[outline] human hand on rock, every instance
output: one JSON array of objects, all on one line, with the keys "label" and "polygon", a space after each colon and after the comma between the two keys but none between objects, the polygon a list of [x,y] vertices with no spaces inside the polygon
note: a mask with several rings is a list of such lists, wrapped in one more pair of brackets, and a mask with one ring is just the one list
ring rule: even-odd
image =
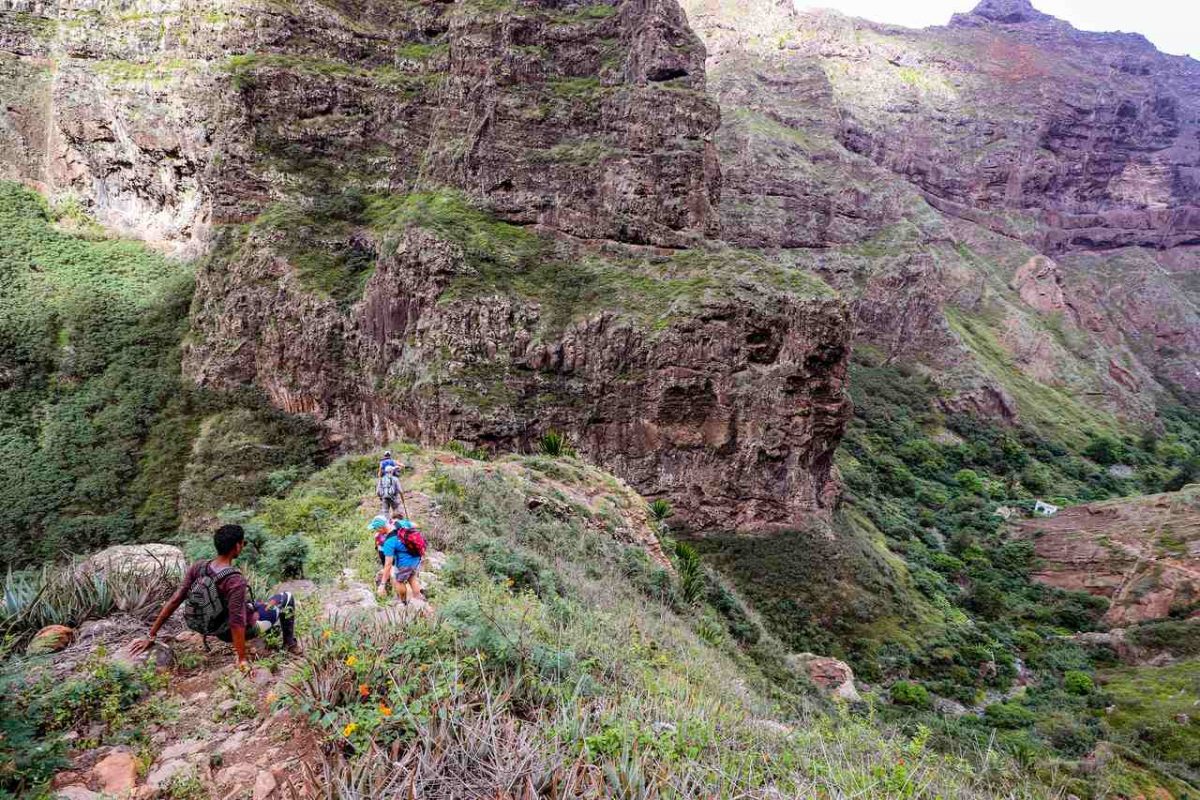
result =
[{"label": "human hand on rock", "polygon": [[147,637],[134,640],[129,646],[129,651],[131,655],[138,655],[149,650],[154,644],[156,640],[152,637]]}]

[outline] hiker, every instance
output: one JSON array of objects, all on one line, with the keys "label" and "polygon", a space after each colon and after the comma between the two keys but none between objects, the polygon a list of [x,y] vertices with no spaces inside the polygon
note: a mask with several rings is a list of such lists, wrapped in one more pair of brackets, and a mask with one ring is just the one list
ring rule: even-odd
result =
[{"label": "hiker", "polygon": [[385,594],[384,585],[390,581],[394,592],[406,606],[412,598],[424,600],[422,588],[418,579],[418,574],[426,549],[426,543],[420,531],[406,518],[397,521],[392,529],[386,536],[381,548],[384,564],[377,577],[377,592],[381,595]]},{"label": "hiker", "polygon": [[383,569],[386,559],[383,553],[383,546],[388,536],[394,533],[395,529],[394,521],[383,515],[378,515],[371,520],[368,527],[374,533],[375,541],[375,548],[380,566],[376,579],[377,594],[384,595],[389,582],[386,578]]},{"label": "hiker", "polygon": [[390,519],[396,512],[400,495],[402,491],[399,477],[395,474],[397,467],[389,466],[384,469],[383,475],[377,481],[377,494],[381,502],[380,514]]},{"label": "hiker", "polygon": [[384,452],[383,457],[378,468],[377,477],[381,477],[385,474],[386,468],[391,467],[397,469],[399,468],[398,462],[395,461],[390,450]]},{"label": "hiker", "polygon": [[208,635],[233,644],[239,667],[247,666],[246,641],[257,637],[276,627],[281,630],[284,647],[294,654],[299,652],[294,630],[295,622],[295,603],[292,594],[286,592],[273,595],[265,603],[254,601],[247,581],[233,563],[245,547],[245,531],[240,525],[224,525],[216,530],[213,539],[216,557],[191,564],[179,588],[163,607],[150,629],[148,638],[137,641],[130,648],[135,655],[152,647],[159,629],[186,601],[185,617],[188,627],[204,636],[206,647]]}]

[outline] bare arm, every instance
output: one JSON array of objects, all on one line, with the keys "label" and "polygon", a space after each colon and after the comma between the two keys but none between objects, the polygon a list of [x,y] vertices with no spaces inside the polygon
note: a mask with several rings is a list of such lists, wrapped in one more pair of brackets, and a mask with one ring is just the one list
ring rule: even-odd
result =
[{"label": "bare arm", "polygon": [[245,627],[239,626],[231,626],[230,630],[231,634],[232,644],[237,656],[237,664],[242,665],[247,664],[246,637],[246,631]]},{"label": "bare arm", "polygon": [[131,646],[131,652],[135,654],[148,649],[154,640],[158,632],[165,623],[175,612],[184,601],[188,587],[185,580],[173,595],[169,598],[160,611],[152,625],[146,639],[135,641]]}]

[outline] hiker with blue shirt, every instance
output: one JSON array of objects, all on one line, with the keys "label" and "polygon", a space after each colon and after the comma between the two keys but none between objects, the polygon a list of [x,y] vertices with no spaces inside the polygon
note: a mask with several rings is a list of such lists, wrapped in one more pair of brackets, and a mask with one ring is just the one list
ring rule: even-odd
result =
[{"label": "hiker with blue shirt", "polygon": [[[377,576],[377,591],[381,596],[385,594],[385,586],[390,583],[396,596],[407,606],[410,599],[425,599],[418,578],[418,573],[427,547],[421,532],[408,519],[399,519],[386,533],[379,551],[384,562]],[[371,522],[373,529],[380,518]]]},{"label": "hiker with blue shirt", "polygon": [[399,466],[397,461],[393,457],[392,452],[389,450],[384,452],[383,457],[380,463],[377,474],[377,478],[381,478],[385,473],[386,469],[390,467],[397,469]]}]

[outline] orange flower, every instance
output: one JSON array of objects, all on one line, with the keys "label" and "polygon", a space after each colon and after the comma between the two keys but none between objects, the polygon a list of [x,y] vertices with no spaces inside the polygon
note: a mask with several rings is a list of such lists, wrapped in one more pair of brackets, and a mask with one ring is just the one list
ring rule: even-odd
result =
[{"label": "orange flower", "polygon": [[331,630],[327,629],[326,629],[322,631],[322,639],[329,639],[331,636]]},{"label": "orange flower", "polygon": [[393,712],[391,708],[384,703],[379,704],[379,710],[381,714],[385,717],[390,717]]},{"label": "orange flower", "polygon": [[361,683],[359,687],[359,693],[362,698],[366,698],[369,694],[369,685],[365,683]]}]

